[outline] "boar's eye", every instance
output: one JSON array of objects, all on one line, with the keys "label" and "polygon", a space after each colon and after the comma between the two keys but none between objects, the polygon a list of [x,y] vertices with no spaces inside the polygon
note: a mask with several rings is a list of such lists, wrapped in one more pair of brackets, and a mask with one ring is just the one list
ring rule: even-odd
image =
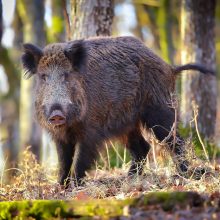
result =
[{"label": "boar's eye", "polygon": [[69,77],[69,73],[65,72],[62,74],[63,79],[66,81],[68,81]]},{"label": "boar's eye", "polygon": [[43,81],[46,81],[48,77],[46,74],[41,74],[40,77]]},{"label": "boar's eye", "polygon": [[65,80],[68,80],[69,76],[69,73],[65,72],[63,74]]}]

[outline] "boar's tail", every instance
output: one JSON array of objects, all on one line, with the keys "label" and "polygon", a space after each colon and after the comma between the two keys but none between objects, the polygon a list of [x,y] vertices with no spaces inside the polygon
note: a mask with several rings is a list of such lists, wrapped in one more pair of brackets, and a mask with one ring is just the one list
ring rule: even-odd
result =
[{"label": "boar's tail", "polygon": [[181,72],[181,71],[188,70],[196,70],[201,72],[205,74],[208,74],[215,75],[215,71],[212,70],[205,67],[205,66],[198,64],[194,63],[191,63],[187,64],[178,66],[174,66],[173,69],[175,74],[177,74]]}]

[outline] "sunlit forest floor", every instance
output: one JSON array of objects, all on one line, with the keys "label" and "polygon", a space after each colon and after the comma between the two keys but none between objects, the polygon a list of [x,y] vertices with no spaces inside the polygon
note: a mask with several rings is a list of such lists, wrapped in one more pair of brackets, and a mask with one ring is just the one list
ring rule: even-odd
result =
[{"label": "sunlit forest floor", "polygon": [[[75,186],[73,181],[71,181],[69,188],[66,190],[56,182],[56,169],[52,170],[52,169],[49,170],[38,164],[33,154],[32,154],[27,147],[22,156],[23,159],[18,168],[12,168],[7,170],[1,175],[0,198],[1,201],[43,199],[55,199],[70,200],[68,199],[112,198],[119,199],[135,197],[149,192],[162,191],[195,191],[201,193],[210,195],[219,191],[220,181],[220,165],[216,160],[207,162],[199,159],[192,161],[191,174],[187,179],[178,174],[168,152],[162,150],[161,155],[157,156],[156,160],[147,160],[144,172],[142,176],[127,177],[127,171],[129,167],[129,163],[123,163],[121,168],[109,168],[111,167],[97,165],[95,169],[87,173],[87,175],[82,186]],[[205,172],[198,181],[196,179],[194,173],[194,167],[201,167],[205,168]],[[11,176],[9,183],[5,184],[3,180],[7,173]],[[107,162],[111,158],[105,158]]]}]

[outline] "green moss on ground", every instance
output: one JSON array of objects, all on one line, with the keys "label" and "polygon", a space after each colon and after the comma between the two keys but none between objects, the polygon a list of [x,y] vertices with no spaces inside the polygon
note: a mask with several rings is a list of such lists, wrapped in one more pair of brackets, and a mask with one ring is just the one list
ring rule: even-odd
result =
[{"label": "green moss on ground", "polygon": [[96,199],[90,200],[82,200],[62,201],[50,200],[22,201],[0,202],[0,219],[6,220],[17,219],[60,219],[67,218],[90,219],[94,216],[100,216],[106,219],[117,216],[129,216],[129,208],[135,208],[140,209],[144,208],[145,210],[149,207],[156,206],[158,205],[166,211],[174,209],[176,206],[180,207],[195,206],[199,206],[203,204],[203,200],[199,194],[191,192],[154,192],[142,196],[138,198],[124,199],[126,200],[104,199],[100,200]]},{"label": "green moss on ground", "polygon": [[198,206],[202,205],[204,201],[203,200],[202,198],[198,193],[194,192],[152,192],[137,199],[137,204],[132,203],[136,207],[149,206],[156,205],[160,205],[163,210],[165,211],[169,211],[176,207],[177,206],[183,208],[184,208],[188,206],[192,207],[194,206]]}]

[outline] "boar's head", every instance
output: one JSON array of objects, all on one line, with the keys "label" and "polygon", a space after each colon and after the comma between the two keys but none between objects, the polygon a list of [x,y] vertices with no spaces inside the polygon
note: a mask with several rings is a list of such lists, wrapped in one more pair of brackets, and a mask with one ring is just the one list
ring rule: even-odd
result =
[{"label": "boar's head", "polygon": [[24,44],[24,52],[22,59],[23,66],[26,71],[25,74],[28,77],[35,75],[34,85],[35,83],[35,96],[34,98],[36,114],[39,123],[48,130],[71,126],[75,122],[82,120],[85,114],[87,104],[86,99],[83,76],[86,71],[86,51],[83,39],[78,41],[74,41],[67,43],[58,43],[49,45],[42,50],[39,48],[31,44]]}]

